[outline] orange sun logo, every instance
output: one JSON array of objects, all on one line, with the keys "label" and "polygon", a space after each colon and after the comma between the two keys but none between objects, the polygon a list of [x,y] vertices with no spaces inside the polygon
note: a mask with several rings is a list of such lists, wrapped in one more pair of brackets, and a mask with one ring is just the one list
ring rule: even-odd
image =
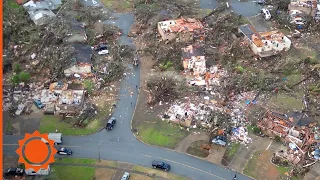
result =
[{"label": "orange sun logo", "polygon": [[[37,131],[36,131],[32,134],[25,133],[25,137],[23,140],[19,140],[19,147],[16,151],[16,152],[19,156],[19,158],[18,162],[23,163],[24,163],[26,169],[32,168],[35,172],[37,172],[42,168],[47,169],[49,164],[55,162],[54,157],[57,151],[54,147],[54,141],[48,139],[48,134],[41,134]],[[49,146],[45,143],[46,142],[48,142]]]}]

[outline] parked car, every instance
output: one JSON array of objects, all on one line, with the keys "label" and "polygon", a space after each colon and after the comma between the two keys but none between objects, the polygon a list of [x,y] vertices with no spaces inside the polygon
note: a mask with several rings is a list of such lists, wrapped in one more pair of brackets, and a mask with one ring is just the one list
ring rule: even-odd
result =
[{"label": "parked car", "polygon": [[267,9],[262,9],[261,12],[261,14],[265,20],[270,20],[271,18],[271,14],[269,10]]},{"label": "parked car", "polygon": [[100,55],[109,54],[108,46],[105,44],[100,44],[96,46],[95,50],[98,51],[99,56]]},{"label": "parked car", "polygon": [[131,175],[127,172],[125,172],[122,177],[121,180],[129,180],[130,176]]},{"label": "parked car", "polygon": [[72,154],[72,150],[62,147],[63,148],[58,149],[57,153],[61,155],[71,155]]},{"label": "parked car", "polygon": [[152,167],[156,169],[157,168],[164,169],[162,170],[169,171],[170,169],[170,165],[164,162],[160,161],[158,161],[154,160],[152,163]]},{"label": "parked car", "polygon": [[112,130],[114,126],[116,123],[116,118],[112,117],[108,120],[106,127],[107,130]]},{"label": "parked car", "polygon": [[226,136],[216,136],[212,141],[213,144],[221,145],[222,146],[226,146],[226,142],[227,140]]},{"label": "parked car", "polygon": [[256,3],[259,4],[265,4],[267,2],[264,0],[257,0]]},{"label": "parked car", "polygon": [[39,109],[40,109],[44,108],[44,106],[41,102],[40,100],[36,99],[35,98],[34,103]]},{"label": "parked car", "polygon": [[7,169],[3,172],[5,172],[5,176],[23,176],[24,172],[24,169],[15,167],[15,168],[12,167]]}]

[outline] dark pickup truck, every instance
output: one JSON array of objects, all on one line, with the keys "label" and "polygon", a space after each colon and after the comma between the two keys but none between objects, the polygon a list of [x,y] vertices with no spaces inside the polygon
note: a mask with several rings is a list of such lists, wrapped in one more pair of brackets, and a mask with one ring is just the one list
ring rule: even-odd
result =
[{"label": "dark pickup truck", "polygon": [[152,167],[156,169],[157,168],[164,169],[165,171],[169,171],[170,169],[170,165],[164,162],[154,160],[152,163]]}]

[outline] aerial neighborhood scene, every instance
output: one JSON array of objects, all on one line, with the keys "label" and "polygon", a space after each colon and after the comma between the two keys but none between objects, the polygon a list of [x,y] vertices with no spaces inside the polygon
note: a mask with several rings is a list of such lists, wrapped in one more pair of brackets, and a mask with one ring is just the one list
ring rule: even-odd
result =
[{"label": "aerial neighborhood scene", "polygon": [[320,0],[3,0],[3,89],[3,179],[28,180],[203,180],[320,180]]}]

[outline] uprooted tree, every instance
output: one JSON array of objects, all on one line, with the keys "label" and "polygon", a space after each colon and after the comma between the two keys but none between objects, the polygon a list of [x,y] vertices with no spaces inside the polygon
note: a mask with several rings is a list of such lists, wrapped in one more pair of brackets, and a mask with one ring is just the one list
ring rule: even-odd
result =
[{"label": "uprooted tree", "polygon": [[172,75],[165,74],[165,75],[160,76],[154,75],[148,79],[146,84],[147,88],[147,90],[149,93],[149,97],[148,104],[151,105],[161,101],[168,102],[172,101],[179,97],[183,93],[184,81],[182,81],[176,78]]}]

